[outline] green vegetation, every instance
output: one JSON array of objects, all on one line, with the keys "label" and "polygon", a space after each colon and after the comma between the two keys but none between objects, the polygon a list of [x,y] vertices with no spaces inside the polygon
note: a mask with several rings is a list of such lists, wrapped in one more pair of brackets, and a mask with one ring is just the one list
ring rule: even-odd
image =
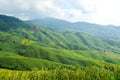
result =
[{"label": "green vegetation", "polygon": [[[0,78],[6,80],[11,80],[16,79],[20,80],[25,79],[30,80],[28,79],[37,80],[35,79],[41,80],[39,79],[46,80],[61,80],[65,79],[70,80],[75,80],[79,79],[88,80],[119,80],[120,74],[119,72],[120,68],[119,69],[120,61],[120,52],[119,48],[120,48],[119,44],[120,42],[119,40],[109,39],[104,39],[93,36],[80,32],[59,32],[43,27],[34,24],[28,23],[21,21],[20,20],[13,17],[11,17],[0,15],[0,68],[5,68],[5,70],[4,69],[0,69]],[[5,76],[7,72],[8,76]],[[6,70],[7,69],[12,69],[10,70]],[[20,71],[15,71],[18,70]],[[34,70],[36,71],[31,71]]]},{"label": "green vegetation", "polygon": [[0,69],[0,79],[9,80],[25,80],[23,79],[28,80],[119,80],[120,78],[120,69],[116,67],[113,67],[109,69],[101,68],[94,66],[88,66],[84,68],[75,67],[71,69],[66,68],[62,67],[51,69],[53,70],[46,69],[42,68],[44,69],[38,70],[34,69],[34,71],[15,71]]}]

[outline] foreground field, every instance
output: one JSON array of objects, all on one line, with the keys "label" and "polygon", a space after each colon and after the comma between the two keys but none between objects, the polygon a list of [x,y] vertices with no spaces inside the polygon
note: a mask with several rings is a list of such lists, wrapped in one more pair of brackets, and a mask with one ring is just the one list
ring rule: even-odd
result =
[{"label": "foreground field", "polygon": [[75,67],[75,68],[68,69],[67,67],[67,69],[63,67],[61,67],[54,69],[42,69],[38,71],[35,68],[34,71],[20,71],[12,70],[0,69],[0,80],[120,80],[120,69],[117,68],[119,67],[112,67],[108,69],[107,67],[105,68],[101,68],[93,66],[88,66],[84,68]]}]

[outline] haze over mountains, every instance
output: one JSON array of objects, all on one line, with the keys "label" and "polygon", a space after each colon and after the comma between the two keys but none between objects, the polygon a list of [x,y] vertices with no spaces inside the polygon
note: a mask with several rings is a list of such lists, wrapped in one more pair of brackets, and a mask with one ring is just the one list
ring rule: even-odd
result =
[{"label": "haze over mountains", "polygon": [[30,22],[41,25],[42,26],[50,28],[55,30],[64,32],[65,31],[79,32],[83,32],[88,34],[98,36],[98,37],[109,38],[120,39],[120,34],[119,36],[120,32],[120,26],[108,25],[103,25],[95,24],[84,22],[80,22],[72,23],[64,20],[53,18],[47,17],[49,18],[42,18],[34,20],[30,20]]}]

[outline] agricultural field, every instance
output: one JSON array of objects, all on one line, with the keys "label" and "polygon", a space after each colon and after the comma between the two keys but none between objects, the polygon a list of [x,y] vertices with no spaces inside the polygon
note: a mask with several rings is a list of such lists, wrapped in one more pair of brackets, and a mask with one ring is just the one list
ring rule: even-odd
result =
[{"label": "agricultural field", "polygon": [[50,70],[46,68],[45,70],[44,68],[40,70],[35,69],[32,71],[20,71],[14,70],[0,69],[0,79],[3,80],[119,80],[120,78],[120,69],[116,67],[111,67],[110,69],[106,68],[105,70],[105,68],[101,68],[94,66],[90,67],[92,66],[88,66],[83,68],[75,67],[70,69],[62,67],[56,68],[55,70],[55,68]]}]

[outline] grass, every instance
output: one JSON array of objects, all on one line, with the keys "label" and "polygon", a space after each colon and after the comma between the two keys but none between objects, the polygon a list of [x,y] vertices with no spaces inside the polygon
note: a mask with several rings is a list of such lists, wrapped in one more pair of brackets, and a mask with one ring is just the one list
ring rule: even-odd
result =
[{"label": "grass", "polygon": [[101,68],[94,66],[88,66],[84,68],[75,67],[71,69],[66,68],[62,67],[55,68],[51,70],[50,68],[50,70],[46,68],[47,69],[43,68],[41,70],[37,70],[36,72],[35,68],[33,71],[20,71],[14,70],[0,69],[0,79],[3,80],[119,80],[120,78],[120,69],[117,67],[112,67],[111,69]]},{"label": "grass", "polygon": [[63,64],[56,63],[51,61],[41,59],[27,58],[15,58],[11,57],[13,58],[9,57],[9,58],[4,57],[0,57],[0,67],[3,68],[17,70],[31,70],[35,68],[40,69],[43,67],[47,67],[46,68],[53,66],[53,65],[57,67],[58,66]]}]

